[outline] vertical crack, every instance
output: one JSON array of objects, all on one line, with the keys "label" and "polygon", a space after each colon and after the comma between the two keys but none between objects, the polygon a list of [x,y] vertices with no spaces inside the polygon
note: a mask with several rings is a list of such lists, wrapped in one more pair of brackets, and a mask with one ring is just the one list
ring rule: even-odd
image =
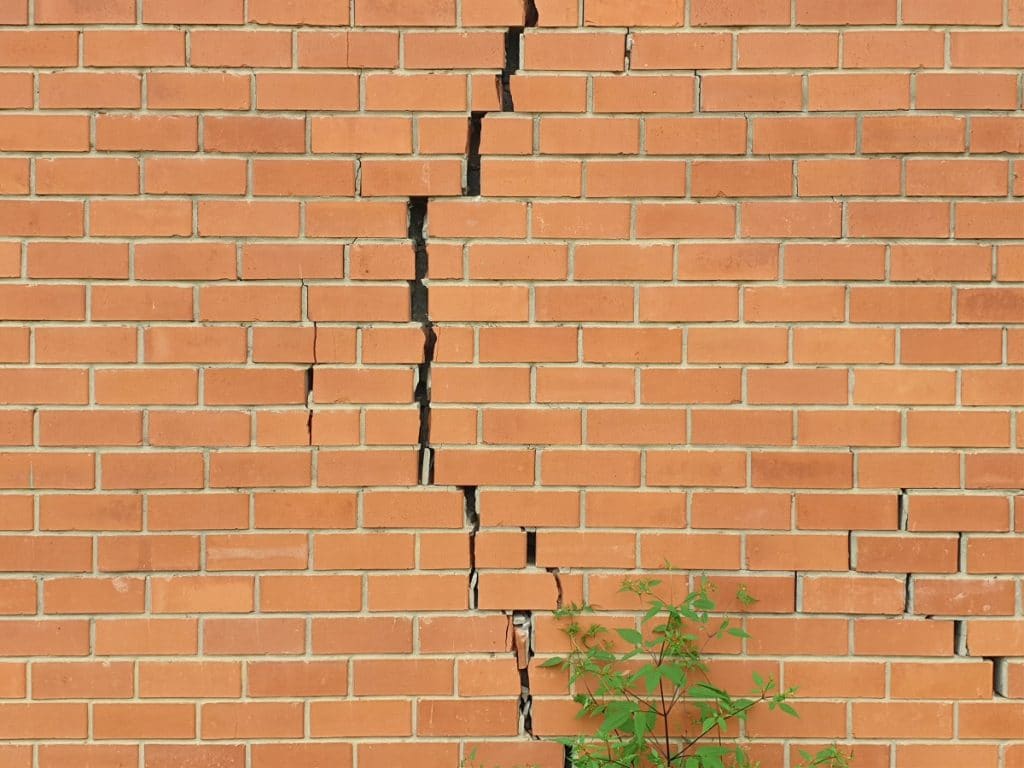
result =
[{"label": "vertical crack", "polygon": [[510,27],[505,34],[504,45],[505,57],[504,66],[500,75],[501,112],[514,112],[515,108],[511,90],[511,78],[519,69],[521,58],[521,46],[524,27]]},{"label": "vertical crack", "polygon": [[[306,382],[306,399],[307,417],[306,421],[307,439],[308,446],[313,447],[313,436],[314,406],[315,406],[314,395],[315,368],[318,363],[317,353],[318,331],[318,324],[314,321],[312,325],[313,331],[312,360],[306,371],[305,384]],[[304,292],[308,294],[308,288],[303,279],[302,284]]]},{"label": "vertical crack", "polygon": [[536,566],[537,536],[537,532],[523,529],[526,534],[526,563],[528,567]]},{"label": "vertical crack", "polygon": [[990,661],[993,666],[993,679],[992,688],[994,697],[1003,698],[1010,698],[1009,685],[1009,662],[1007,658],[1001,657],[987,656],[983,659]]},{"label": "vertical crack", "polygon": [[483,118],[488,113],[481,111],[474,111],[470,114],[467,147],[467,161],[466,180],[464,191],[464,196],[479,196],[481,192],[481,155],[480,151],[482,134]]},{"label": "vertical crack", "polygon": [[525,29],[538,26],[539,14],[534,0],[527,0],[524,4],[524,25],[510,28],[505,32],[504,49],[504,66],[499,77],[499,92],[502,112],[515,112],[515,106],[511,91],[511,77],[519,70],[521,61],[523,34]]},{"label": "vertical crack", "polygon": [[898,528],[902,531],[907,531],[909,523],[909,501],[906,488],[901,488],[898,497]]},{"label": "vertical crack", "polygon": [[307,417],[306,424],[308,443],[309,447],[313,445],[313,418],[314,414],[313,405],[314,373],[315,361],[314,365],[310,365],[306,371],[306,397]]},{"label": "vertical crack", "polygon": [[954,655],[959,656],[968,656],[967,634],[966,630],[967,624],[965,620],[961,619],[957,619],[953,621],[954,631]]},{"label": "vertical crack", "polygon": [[[523,33],[526,28],[538,26],[539,14],[534,0],[524,0],[524,25],[507,28],[504,37],[504,60],[502,69],[495,79],[497,94],[501,112],[515,112],[515,106],[511,86],[511,78],[519,71],[522,57]],[[464,196],[479,196],[481,192],[481,156],[480,151],[483,121],[488,111],[471,111],[468,128],[466,179],[463,190]]]},{"label": "vertical crack", "polygon": [[632,38],[628,28],[625,35],[624,50],[624,72],[630,72],[631,66]]},{"label": "vertical crack", "polygon": [[423,353],[418,369],[418,379],[414,396],[419,406],[419,431],[418,435],[420,476],[420,485],[432,485],[434,481],[434,457],[430,442],[431,394],[431,372],[436,346],[436,334],[429,316],[429,291],[427,283],[429,270],[429,257],[426,242],[426,232],[428,201],[427,197],[411,197],[408,204],[409,218],[408,238],[413,242],[415,257],[415,279],[410,281],[411,313],[413,321],[420,324],[424,336]]},{"label": "vertical crack", "polygon": [[904,613],[908,615],[913,614],[913,605],[912,574],[907,572],[905,579]]},{"label": "vertical crack", "polygon": [[532,693],[529,673],[530,663],[534,655],[533,615],[531,611],[517,611],[513,612],[514,647],[521,686],[519,701],[519,707],[521,730],[532,739],[538,738],[533,734],[532,711]]},{"label": "vertical crack", "polygon": [[476,538],[480,528],[480,518],[477,508],[477,486],[460,486],[464,499],[464,507],[466,523],[469,527],[469,553],[470,561],[469,566],[470,570],[469,577],[469,605],[471,610],[477,609],[479,602],[479,589],[478,585],[479,577],[476,559]]},{"label": "vertical crack", "polygon": [[524,4],[524,25],[528,28],[537,26],[539,22],[539,14],[535,0],[526,0]]},{"label": "vertical crack", "polygon": [[552,575],[554,579],[556,588],[556,609],[560,609],[563,608],[564,596],[563,585],[560,578],[560,570],[556,567],[550,567],[545,570]]}]

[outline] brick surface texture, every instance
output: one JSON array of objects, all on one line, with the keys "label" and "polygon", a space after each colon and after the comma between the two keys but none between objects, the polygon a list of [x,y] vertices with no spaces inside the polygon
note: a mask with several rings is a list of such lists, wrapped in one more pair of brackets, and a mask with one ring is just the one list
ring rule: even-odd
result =
[{"label": "brick surface texture", "polygon": [[[617,589],[624,574],[663,574],[679,593],[706,573],[753,637],[712,646],[718,679],[745,692],[753,669],[800,687],[800,721],[761,713],[744,729],[767,768],[795,765],[797,750],[835,741],[855,747],[857,768],[1024,767],[1024,82],[1024,2],[1017,0],[537,0],[186,0],[0,0],[0,767],[5,768],[454,768],[475,749],[479,765],[563,767],[563,749],[549,739],[577,727],[565,678],[538,665],[563,646],[551,610],[587,598],[612,624],[634,621]],[[759,601],[745,610],[730,598],[742,583]]]}]

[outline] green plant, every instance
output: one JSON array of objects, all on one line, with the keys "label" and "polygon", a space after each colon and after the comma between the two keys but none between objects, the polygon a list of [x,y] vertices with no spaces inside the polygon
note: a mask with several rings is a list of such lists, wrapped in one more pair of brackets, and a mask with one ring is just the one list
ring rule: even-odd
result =
[{"label": "green plant", "polygon": [[[594,611],[589,605],[571,606],[556,612],[570,643],[569,655],[549,659],[541,666],[565,669],[580,709],[578,716],[595,718],[598,729],[591,735],[562,740],[571,750],[573,768],[753,768],[745,745],[725,736],[731,723],[745,723],[748,713],[760,704],[792,716],[799,716],[789,702],[796,689],[777,690],[774,680],[753,673],[754,692],[750,696],[737,698],[711,683],[704,654],[708,642],[728,636],[746,638],[748,633],[727,618],[713,618],[712,586],[706,581],[680,601],[664,600],[654,593],[661,582],[653,579],[625,579],[620,590],[636,595],[643,611],[639,628],[618,628],[614,634],[597,623],[584,628],[579,618]],[[803,752],[805,766],[848,768],[848,757],[834,745],[813,755]],[[742,587],[736,598],[745,606],[756,602]]]}]

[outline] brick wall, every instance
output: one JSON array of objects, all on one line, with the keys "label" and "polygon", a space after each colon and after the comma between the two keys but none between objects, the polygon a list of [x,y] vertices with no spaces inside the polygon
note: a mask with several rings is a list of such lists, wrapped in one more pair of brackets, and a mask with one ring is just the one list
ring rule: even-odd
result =
[{"label": "brick wall", "polygon": [[767,766],[791,765],[788,750],[835,740],[856,745],[857,768],[1024,767],[1024,294],[1023,0],[688,0],[460,0],[174,0],[1,0],[0,10],[0,568],[0,767],[452,768],[476,746],[481,764],[563,766],[562,748],[543,740],[575,727],[563,679],[537,665],[561,646],[550,610],[585,598],[613,613],[627,607],[615,591],[623,574],[675,564],[677,589],[708,572],[726,599],[741,582],[760,600],[743,619],[753,639],[715,647],[722,679],[744,685],[754,668],[801,687],[802,720],[757,716],[747,728]]}]

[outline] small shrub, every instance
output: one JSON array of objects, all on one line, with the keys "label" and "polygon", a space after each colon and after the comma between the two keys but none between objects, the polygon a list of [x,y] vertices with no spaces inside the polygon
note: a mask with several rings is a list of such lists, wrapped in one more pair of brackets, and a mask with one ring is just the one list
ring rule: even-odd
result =
[{"label": "small shrub", "polygon": [[[571,644],[568,656],[548,659],[542,666],[566,669],[582,716],[595,718],[598,724],[595,734],[562,740],[571,750],[573,768],[754,768],[744,744],[725,738],[730,724],[745,722],[750,711],[761,705],[794,717],[799,715],[789,702],[796,689],[777,690],[775,681],[753,673],[753,693],[739,698],[712,684],[703,654],[708,642],[728,636],[747,638],[747,633],[728,619],[713,619],[712,587],[706,581],[680,601],[664,600],[654,593],[660,582],[652,579],[625,579],[620,591],[636,594],[642,607],[641,629],[616,629],[614,635],[597,623],[584,627],[580,617],[593,612],[591,606],[571,606],[556,613]],[[813,755],[804,752],[804,765],[822,768],[848,768],[848,757],[834,745]],[[756,601],[741,588],[737,598],[746,606]]]}]

